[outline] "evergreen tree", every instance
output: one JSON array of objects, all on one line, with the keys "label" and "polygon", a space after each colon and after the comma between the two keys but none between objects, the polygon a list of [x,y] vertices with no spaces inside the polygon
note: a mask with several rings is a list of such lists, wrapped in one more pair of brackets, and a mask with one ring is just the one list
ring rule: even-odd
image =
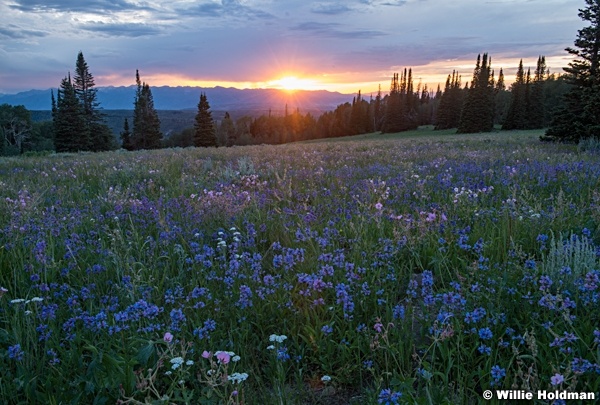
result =
[{"label": "evergreen tree", "polygon": [[86,145],[85,150],[99,151],[114,149],[114,138],[110,129],[104,122],[104,117],[99,110],[99,104],[97,100],[97,89],[94,88],[95,84],[94,79],[85,60],[82,52],[80,51],[77,58],[73,86],[78,99],[82,107],[82,111],[84,123],[84,127],[80,129],[80,137]]},{"label": "evergreen tree", "polygon": [[386,102],[384,120],[382,127],[382,132],[388,133],[405,131],[418,128],[418,115],[417,111],[418,101],[418,96],[414,94],[414,87],[412,77],[412,69],[405,69],[402,75],[394,74],[390,88],[390,93],[387,97]]},{"label": "evergreen tree", "polygon": [[[197,147],[217,147],[217,140],[213,121],[209,103],[205,93],[201,93],[198,105],[198,111],[195,118],[195,124],[194,145]],[[287,103],[286,105],[286,114],[287,112]]]},{"label": "evergreen tree", "polygon": [[219,128],[219,132],[222,139],[223,145],[229,147],[233,146],[236,142],[236,131],[234,123],[230,116],[230,115],[227,111],[224,117]]},{"label": "evergreen tree", "polygon": [[357,95],[353,100],[352,108],[351,113],[351,120],[350,125],[352,129],[352,134],[360,134],[367,133],[372,126],[370,117],[369,116],[369,105],[362,97],[360,89]]},{"label": "evergreen tree", "polygon": [[504,75],[502,67],[499,73],[498,80],[495,87],[495,111],[494,124],[503,124],[506,118],[507,110],[509,107],[511,94],[506,89]]},{"label": "evergreen tree", "polygon": [[511,88],[511,100],[505,121],[502,127],[503,130],[525,129],[527,125],[526,83],[526,79],[522,59],[521,60],[516,75],[516,79]]},{"label": "evergreen tree", "polygon": [[123,127],[123,131],[120,133],[121,141],[122,148],[129,151],[133,150],[133,146],[131,136],[128,120],[129,119],[125,118]]},{"label": "evergreen tree", "polygon": [[565,98],[565,107],[555,115],[550,126],[542,140],[547,140],[569,142],[576,142],[591,137],[600,138],[600,4],[600,0],[585,0],[587,7],[579,10],[579,17],[591,24],[578,31],[578,36],[574,43],[575,48],[566,48],[567,52],[576,58],[565,70],[567,74],[567,80],[572,86]]},{"label": "evergreen tree", "polygon": [[480,54],[478,56],[470,88],[467,93],[462,112],[460,122],[457,133],[489,132],[493,130],[494,110],[494,75],[491,69],[491,58],[488,58],[488,54],[484,53],[482,58]]},{"label": "evergreen tree", "polygon": [[83,115],[82,107],[77,96],[70,75],[62,80],[57,96],[56,107],[56,111],[53,118],[55,139],[56,152],[73,152],[87,150],[88,144],[87,137],[81,137],[82,130],[85,126]]},{"label": "evergreen tree", "polygon": [[163,135],[160,129],[160,121],[154,105],[152,93],[149,84],[141,82],[138,69],[136,72],[136,82],[137,88],[134,103],[133,131],[131,137],[132,149],[156,149],[160,148]]},{"label": "evergreen tree", "polygon": [[381,131],[384,115],[384,109],[383,100],[381,92],[381,85],[379,85],[378,92],[373,105],[373,129],[376,131]]},{"label": "evergreen tree", "polygon": [[546,79],[546,74],[547,68],[544,56],[539,55],[536,68],[530,91],[530,101],[528,114],[528,128],[533,129],[543,128],[545,125],[545,109],[544,90]]},{"label": "evergreen tree", "polygon": [[446,82],[444,91],[441,96],[436,119],[436,130],[455,128],[459,125],[463,101],[461,85],[461,78],[457,71],[453,71],[452,75],[448,75]]}]

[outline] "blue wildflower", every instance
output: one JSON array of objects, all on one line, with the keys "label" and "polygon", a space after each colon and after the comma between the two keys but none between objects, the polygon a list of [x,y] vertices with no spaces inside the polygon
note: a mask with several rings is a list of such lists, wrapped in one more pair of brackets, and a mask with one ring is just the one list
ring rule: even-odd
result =
[{"label": "blue wildflower", "polygon": [[392,390],[388,388],[389,389],[382,389],[379,395],[378,400],[378,404],[390,405],[394,405],[399,404],[399,401],[402,396],[402,392],[392,391]]},{"label": "blue wildflower", "polygon": [[19,361],[23,360],[24,356],[24,353],[22,349],[20,344],[16,344],[12,346],[9,346],[8,351],[8,355],[10,359],[15,359],[13,360]]}]

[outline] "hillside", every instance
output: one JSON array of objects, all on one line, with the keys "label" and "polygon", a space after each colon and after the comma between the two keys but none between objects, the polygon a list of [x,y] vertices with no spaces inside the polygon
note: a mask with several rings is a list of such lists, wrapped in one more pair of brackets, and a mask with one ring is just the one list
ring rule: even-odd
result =
[{"label": "hillside", "polygon": [[[309,112],[316,114],[333,109],[338,105],[352,100],[352,95],[326,91],[308,91],[302,90],[291,92],[273,89],[242,89],[218,87],[211,88],[191,87],[151,87],[156,108],[160,110],[173,110],[196,109],[199,98],[201,92],[205,92],[207,96],[212,109],[231,112],[240,111],[247,115],[257,115],[266,114],[270,110],[275,114],[284,114],[286,104],[290,110],[298,108],[304,113]],[[133,109],[133,102],[135,94],[135,86],[127,87],[98,87],[98,98],[101,108],[108,110],[124,110]],[[30,110],[51,110],[51,89],[44,90],[31,90],[15,94],[0,94],[0,104],[23,105]]]}]

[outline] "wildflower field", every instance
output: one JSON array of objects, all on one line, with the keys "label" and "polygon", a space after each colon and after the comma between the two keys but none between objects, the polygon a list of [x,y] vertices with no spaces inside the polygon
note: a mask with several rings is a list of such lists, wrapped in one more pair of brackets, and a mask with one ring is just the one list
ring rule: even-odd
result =
[{"label": "wildflower field", "polygon": [[457,136],[441,131],[417,131],[402,135],[370,136],[286,145],[40,156],[0,159],[0,400],[7,403],[86,404],[224,404],[450,404],[483,402],[482,392],[489,389],[558,390],[600,392],[600,153],[575,146],[539,143],[537,131]]}]

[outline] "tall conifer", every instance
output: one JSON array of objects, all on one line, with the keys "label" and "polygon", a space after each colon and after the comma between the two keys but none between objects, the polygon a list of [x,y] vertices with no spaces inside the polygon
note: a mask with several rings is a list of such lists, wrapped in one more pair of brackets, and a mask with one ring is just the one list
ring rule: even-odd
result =
[{"label": "tall conifer", "polygon": [[491,60],[486,52],[482,56],[478,56],[470,88],[467,93],[461,116],[460,122],[457,133],[491,132],[493,128],[494,110],[494,77],[491,67]]},{"label": "tall conifer", "polygon": [[69,74],[68,76],[63,79],[57,94],[56,111],[53,117],[53,124],[55,136],[55,147],[57,152],[74,152],[87,150],[88,145],[87,138],[82,139],[81,135],[81,131],[85,124],[82,111],[82,107],[76,94]]},{"label": "tall conifer", "polygon": [[[210,110],[210,106],[205,93],[201,93],[198,105],[198,111],[195,118],[195,122],[194,145],[197,147],[217,147],[217,141],[212,114]],[[287,104],[286,106],[286,116],[287,114]]]},{"label": "tall conifer", "polygon": [[77,57],[73,87],[81,105],[84,123],[84,127],[80,129],[80,136],[82,140],[82,144],[86,144],[85,150],[97,151],[114,149],[114,137],[109,127],[105,124],[103,115],[99,112],[99,103],[97,100],[97,91],[93,77],[85,60],[82,52],[80,51]]},{"label": "tall conifer", "polygon": [[132,149],[157,149],[161,147],[163,135],[160,129],[160,121],[156,110],[154,104],[152,93],[150,87],[147,83],[141,81],[139,71],[136,69],[136,93],[134,101],[134,108],[133,129],[131,139]]},{"label": "tall conifer", "polygon": [[555,114],[551,125],[542,139],[547,140],[570,142],[576,142],[591,137],[600,138],[600,4],[600,0],[585,0],[587,7],[579,10],[579,18],[591,24],[578,31],[575,48],[566,48],[567,52],[576,58],[565,70],[568,82],[572,85],[570,92],[565,96],[565,107]]}]

